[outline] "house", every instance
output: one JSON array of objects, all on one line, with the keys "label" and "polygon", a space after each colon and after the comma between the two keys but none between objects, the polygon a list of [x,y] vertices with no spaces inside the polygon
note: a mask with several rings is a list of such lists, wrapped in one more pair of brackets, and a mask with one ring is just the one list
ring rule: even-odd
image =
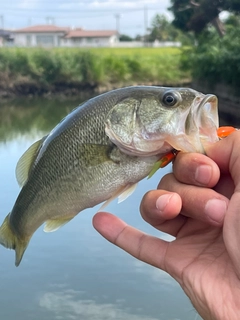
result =
[{"label": "house", "polygon": [[20,29],[14,30],[14,43],[16,46],[25,47],[34,47],[38,46],[49,47],[56,47],[61,46],[61,40],[70,30],[70,28],[59,27],[54,25],[35,25],[37,26],[32,26]]},{"label": "house", "polygon": [[11,46],[13,43],[13,36],[11,32],[7,30],[0,29],[0,47],[7,46]]},{"label": "house", "polygon": [[27,47],[34,47],[38,46],[45,47],[100,47],[107,47],[112,46],[116,42],[118,42],[118,35],[117,31],[113,30],[85,30],[80,28],[72,29],[68,27],[60,27],[53,25],[37,25],[20,29],[14,30],[14,43],[16,46]]},{"label": "house", "polygon": [[66,36],[62,39],[63,43],[63,46],[74,47],[108,47],[113,46],[117,41],[118,43],[118,35],[117,31],[113,30],[86,30],[78,28],[68,32]]}]

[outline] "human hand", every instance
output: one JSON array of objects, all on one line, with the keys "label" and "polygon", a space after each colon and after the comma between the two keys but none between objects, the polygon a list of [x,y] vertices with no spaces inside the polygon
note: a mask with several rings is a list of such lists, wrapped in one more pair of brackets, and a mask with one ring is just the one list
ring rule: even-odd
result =
[{"label": "human hand", "polygon": [[170,243],[158,238],[147,235],[138,230],[133,228],[114,216],[107,213],[98,213],[93,220],[94,227],[108,240],[142,261],[164,270],[177,280],[201,316],[205,319],[240,319],[240,313],[240,231],[240,153],[239,149],[240,139],[240,132],[236,132],[225,139],[207,148],[206,152],[209,157],[199,154],[189,154],[179,153],[173,165],[173,173],[164,177],[159,184],[158,189],[147,193],[143,198],[140,209],[144,219],[159,230],[167,233],[177,238]]}]

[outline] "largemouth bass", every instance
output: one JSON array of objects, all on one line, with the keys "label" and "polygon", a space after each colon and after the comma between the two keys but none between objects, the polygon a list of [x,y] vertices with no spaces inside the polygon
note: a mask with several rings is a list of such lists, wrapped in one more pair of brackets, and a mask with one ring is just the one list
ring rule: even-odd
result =
[{"label": "largemouth bass", "polygon": [[45,232],[54,231],[69,221],[81,211],[105,201],[109,201],[116,197],[126,198],[134,189],[136,183],[148,175],[151,171],[154,165],[160,158],[173,149],[188,152],[204,152],[204,143],[218,141],[216,130],[218,126],[217,97],[213,95],[205,95],[189,88],[172,88],[145,86],[128,87],[111,91],[100,95],[87,101],[74,110],[55,127],[49,134],[33,144],[21,157],[16,168],[17,181],[22,188],[12,210],[6,217],[0,229],[0,243],[7,248],[15,249],[15,265],[18,266],[34,232],[45,222]]}]

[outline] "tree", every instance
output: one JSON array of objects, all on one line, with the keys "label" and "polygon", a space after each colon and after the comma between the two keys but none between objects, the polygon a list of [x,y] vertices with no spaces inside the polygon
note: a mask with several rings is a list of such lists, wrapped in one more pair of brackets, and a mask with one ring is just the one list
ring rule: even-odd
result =
[{"label": "tree", "polygon": [[156,40],[163,41],[175,41],[177,38],[179,34],[179,30],[170,23],[167,19],[165,15],[161,15],[157,14],[153,19],[151,24],[151,28],[149,28],[150,33],[149,33],[148,37],[148,41],[152,42]]},{"label": "tree", "polygon": [[138,34],[138,36],[137,34],[134,40],[139,41],[143,41],[144,40],[144,36]]},{"label": "tree", "polygon": [[221,37],[225,34],[225,30],[224,26],[222,22],[219,18],[219,14],[223,11],[240,14],[240,0],[216,0],[212,1],[206,0],[171,0],[171,7],[168,9],[173,12],[174,16],[173,24],[182,30],[187,31],[191,30],[198,34],[210,23],[215,27]]},{"label": "tree", "polygon": [[152,42],[153,41],[157,40],[162,41],[170,40],[169,30],[170,28],[170,24],[164,15],[161,15],[157,14],[153,19],[152,23],[151,24],[150,32],[148,36],[148,40]]},{"label": "tree", "polygon": [[151,25],[149,29],[149,33],[147,37],[148,41],[152,42],[156,40],[161,41],[178,41],[186,43],[189,43],[190,40],[188,36],[189,35],[183,34],[183,32],[177,28],[169,21],[168,20],[165,15],[161,15],[157,14],[153,19]]},{"label": "tree", "polygon": [[123,34],[122,33],[119,37],[119,41],[133,41],[133,40],[130,36]]},{"label": "tree", "polygon": [[240,16],[235,15],[231,14],[232,15],[229,15],[225,21],[224,22],[224,23],[226,27],[235,28],[239,28],[240,26]]}]

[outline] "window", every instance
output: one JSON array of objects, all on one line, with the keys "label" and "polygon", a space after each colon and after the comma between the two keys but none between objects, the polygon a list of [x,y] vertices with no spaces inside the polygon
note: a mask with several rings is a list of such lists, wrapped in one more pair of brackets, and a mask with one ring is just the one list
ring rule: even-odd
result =
[{"label": "window", "polygon": [[26,38],[26,43],[28,47],[31,46],[31,35],[27,35]]},{"label": "window", "polygon": [[38,46],[53,46],[54,44],[54,36],[48,35],[37,35],[36,38],[36,42]]}]

